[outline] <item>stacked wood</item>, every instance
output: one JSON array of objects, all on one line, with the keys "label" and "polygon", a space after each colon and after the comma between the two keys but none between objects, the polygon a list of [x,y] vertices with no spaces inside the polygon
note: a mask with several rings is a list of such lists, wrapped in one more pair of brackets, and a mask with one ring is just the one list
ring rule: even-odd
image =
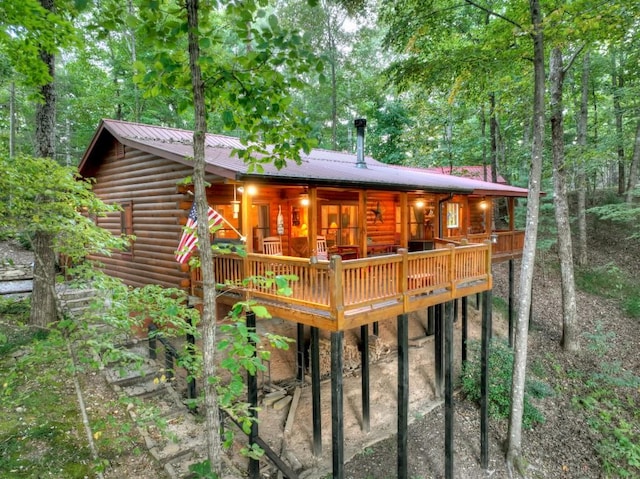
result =
[{"label": "stacked wood", "polygon": [[[359,342],[355,343],[345,339],[343,346],[343,371],[351,371],[360,368],[361,364],[361,347]],[[319,355],[320,373],[323,377],[331,374],[331,342],[327,339],[320,339],[319,350]],[[374,362],[378,360],[389,352],[390,348],[378,336],[369,335],[369,361]]]}]

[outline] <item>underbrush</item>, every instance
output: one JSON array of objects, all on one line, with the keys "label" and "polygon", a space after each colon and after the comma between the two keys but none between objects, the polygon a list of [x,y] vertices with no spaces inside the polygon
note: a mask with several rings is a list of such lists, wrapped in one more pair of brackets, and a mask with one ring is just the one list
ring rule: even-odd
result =
[{"label": "underbrush", "polygon": [[[29,314],[29,301],[2,300],[0,307],[0,467],[2,477],[21,478],[45,477],[71,479],[93,478],[108,465],[109,460],[117,458],[125,451],[129,452],[135,446],[130,439],[124,447],[123,442],[129,437],[125,428],[128,419],[122,414],[119,418],[118,428],[94,428],[98,435],[96,439],[99,445],[100,460],[94,460],[80,412],[73,382],[73,370],[64,338],[57,330],[42,331],[24,326]],[[126,407],[109,407],[107,398],[100,398],[106,405],[92,411],[90,420],[94,426],[110,421],[116,410],[126,411]]]},{"label": "underbrush", "polygon": [[[602,361],[595,373],[578,373],[581,387],[572,400],[574,406],[583,409],[587,416],[589,424],[601,437],[597,449],[606,477],[640,477],[640,430],[637,426],[640,422],[640,377],[631,372],[618,362],[610,362]],[[606,332],[600,327],[596,333],[585,334],[589,342],[588,348],[599,357],[603,357],[609,346],[609,342],[615,338],[614,334]]]},{"label": "underbrush", "polygon": [[626,315],[636,319],[640,318],[640,285],[635,278],[632,278],[624,271],[614,263],[610,263],[603,266],[597,267],[585,267],[576,269],[576,284],[579,289],[588,293],[618,300]]},{"label": "underbrush", "polygon": [[[489,347],[488,370],[489,379],[488,412],[491,417],[499,419],[505,419],[509,417],[511,405],[511,390],[514,353],[505,341],[497,339],[492,339]],[[481,397],[480,385],[481,373],[481,354],[479,341],[470,341],[468,345],[468,359],[463,366],[461,377],[461,389],[468,399],[479,404]],[[532,399],[540,399],[551,395],[552,391],[548,385],[536,379],[527,379],[525,389],[523,419],[523,428],[529,429],[546,420],[540,410],[533,404]]]}]

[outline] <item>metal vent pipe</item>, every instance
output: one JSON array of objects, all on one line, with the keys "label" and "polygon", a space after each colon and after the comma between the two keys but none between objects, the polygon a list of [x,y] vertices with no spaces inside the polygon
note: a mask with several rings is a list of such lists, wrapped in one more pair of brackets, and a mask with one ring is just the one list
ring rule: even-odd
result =
[{"label": "metal vent pipe", "polygon": [[356,168],[367,168],[367,166],[364,157],[364,138],[366,123],[366,119],[355,119],[354,124],[357,133],[356,146]]}]

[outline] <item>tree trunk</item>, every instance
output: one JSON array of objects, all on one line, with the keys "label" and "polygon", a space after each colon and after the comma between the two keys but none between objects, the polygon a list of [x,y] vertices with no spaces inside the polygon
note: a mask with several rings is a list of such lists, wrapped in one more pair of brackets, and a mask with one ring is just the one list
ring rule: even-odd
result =
[{"label": "tree trunk", "polygon": [[545,73],[542,17],[539,0],[530,0],[530,10],[533,29],[532,36],[534,47],[534,69],[533,122],[531,160],[525,236],[521,268],[518,313],[516,324],[516,335],[514,345],[514,364],[511,395],[512,401],[509,421],[508,444],[506,459],[508,468],[512,470],[514,466],[520,470],[523,463],[522,450],[522,423],[524,403],[524,391],[526,375],[528,331],[529,315],[535,260],[539,210],[539,198],[541,190],[541,175],[543,158]]},{"label": "tree trunk", "polygon": [[[57,314],[55,292],[55,254],[53,250],[53,235],[43,231],[36,231],[32,242],[35,259],[32,301],[29,323],[34,326],[45,327],[56,318]],[[55,76],[55,56],[48,51],[40,50],[40,59],[47,65],[50,78],[50,82],[40,87],[41,101],[36,105],[35,120],[36,125],[35,148],[36,157],[55,159],[55,105],[56,101],[54,80]],[[52,13],[55,9],[54,0],[41,0],[41,6]],[[46,202],[46,197],[41,199]]]},{"label": "tree trunk", "polygon": [[491,148],[490,154],[491,162],[491,177],[490,181],[497,184],[497,174],[498,168],[497,164],[498,150],[498,141],[497,137],[498,133],[497,120],[495,108],[496,107],[495,92],[490,93],[490,126]]},{"label": "tree trunk", "polygon": [[203,282],[203,309],[201,326],[203,331],[203,361],[206,423],[207,427],[207,454],[212,470],[218,477],[222,477],[222,450],[220,438],[220,418],[217,393],[214,381],[217,372],[214,357],[216,341],[216,298],[215,281],[208,221],[208,205],[206,195],[205,172],[205,137],[207,129],[204,89],[199,62],[200,55],[198,22],[199,4],[198,0],[186,0],[189,31],[188,35],[189,63],[191,72],[195,119],[193,141],[194,168],[193,175],[196,209],[198,220],[197,226],[198,244]]},{"label": "tree trunk", "polygon": [[556,47],[551,52],[550,66],[551,124],[552,147],[554,170],[554,207],[558,238],[558,251],[561,273],[563,332],[561,343],[565,351],[577,351],[579,347],[579,332],[577,326],[576,300],[574,276],[570,218],[566,189],[566,167],[564,159],[563,87],[564,83],[564,77],[562,51]]},{"label": "tree trunk", "polygon": [[638,182],[638,174],[640,159],[640,119],[637,124],[634,147],[631,164],[629,174],[629,182],[628,186],[626,200],[628,204],[632,203],[633,199],[633,191],[636,186]]},{"label": "tree trunk", "polygon": [[621,71],[618,66],[617,55],[617,51],[614,46],[611,53],[612,67],[611,75],[613,91],[613,101],[615,120],[616,140],[618,164],[618,194],[622,195],[625,191],[624,149],[623,115],[620,101],[621,91],[624,85],[624,78]]},{"label": "tree trunk", "polygon": [[578,229],[578,248],[576,261],[578,265],[586,265],[588,260],[587,239],[586,212],[586,190],[585,157],[587,146],[588,104],[590,64],[590,56],[588,51],[584,54],[581,84],[581,96],[579,114],[577,125],[577,141],[580,153],[577,162],[577,172],[576,176],[577,190],[577,207]]}]

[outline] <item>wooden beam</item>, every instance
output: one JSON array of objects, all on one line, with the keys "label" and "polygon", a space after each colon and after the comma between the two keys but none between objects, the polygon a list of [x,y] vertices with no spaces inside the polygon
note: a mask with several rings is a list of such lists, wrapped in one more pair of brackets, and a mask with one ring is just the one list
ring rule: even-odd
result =
[{"label": "wooden beam", "polygon": [[435,388],[437,397],[442,397],[443,393],[443,313],[443,304],[439,304],[435,306],[434,325],[434,333],[435,337],[434,344],[434,351],[435,355],[434,359],[435,369]]},{"label": "wooden beam", "polygon": [[466,296],[461,299],[462,319],[461,342],[461,356],[463,365],[467,360],[467,349],[468,327],[468,297]]},{"label": "wooden beam", "polygon": [[296,348],[297,352],[296,357],[296,379],[300,382],[304,382],[305,361],[304,334],[304,324],[300,323],[297,323],[297,327]]}]

